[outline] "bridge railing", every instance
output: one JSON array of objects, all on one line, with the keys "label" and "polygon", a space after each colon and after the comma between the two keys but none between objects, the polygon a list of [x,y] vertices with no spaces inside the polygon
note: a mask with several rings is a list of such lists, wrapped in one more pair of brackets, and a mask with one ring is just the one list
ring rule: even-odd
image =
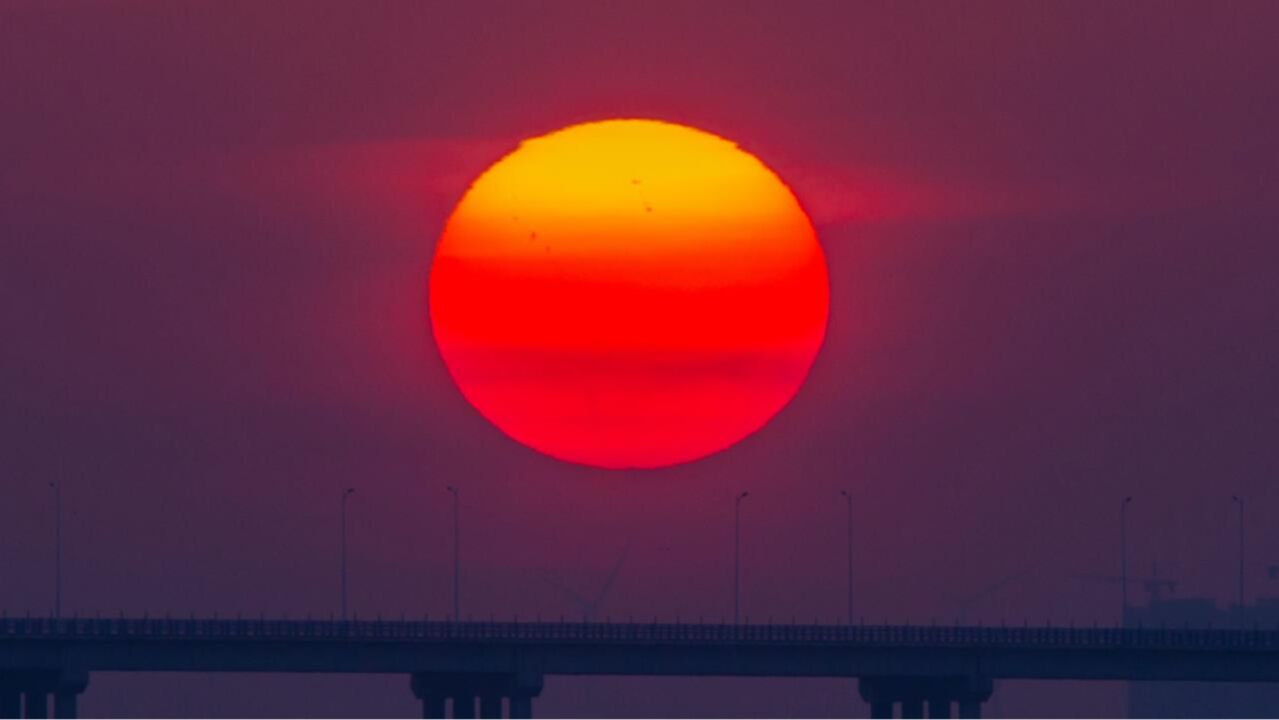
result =
[{"label": "bridge railing", "polygon": [[529,642],[655,644],[789,644],[808,645],[1037,647],[1199,649],[1279,651],[1279,630],[1228,630],[1171,628],[1149,629],[1119,628],[1006,627],[880,625],[827,625],[544,622],[461,622],[435,621],[118,618],[0,618],[0,640],[83,640],[129,638],[144,640],[180,639],[222,641],[281,640],[423,642]]}]

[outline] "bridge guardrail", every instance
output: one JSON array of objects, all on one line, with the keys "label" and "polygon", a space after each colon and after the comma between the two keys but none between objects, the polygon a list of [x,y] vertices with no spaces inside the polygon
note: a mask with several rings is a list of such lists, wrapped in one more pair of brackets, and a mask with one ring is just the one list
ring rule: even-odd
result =
[{"label": "bridge guardrail", "polygon": [[0,640],[87,640],[107,638],[136,638],[141,640],[192,639],[225,641],[274,639],[289,640],[348,640],[402,642],[522,642],[713,643],[899,646],[1063,647],[1103,649],[1121,647],[1163,649],[1249,649],[1279,651],[1279,631],[1170,628],[1149,629],[1117,628],[1006,627],[885,625],[821,625],[593,622],[484,622],[352,620],[288,620],[133,618],[0,618]]}]

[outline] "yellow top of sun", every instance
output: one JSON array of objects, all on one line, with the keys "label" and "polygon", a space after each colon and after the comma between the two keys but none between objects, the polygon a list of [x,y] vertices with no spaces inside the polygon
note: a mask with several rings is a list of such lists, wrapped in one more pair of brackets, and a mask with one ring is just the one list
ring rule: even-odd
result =
[{"label": "yellow top of sun", "polygon": [[[726,139],[684,126],[652,120],[623,119],[577,125],[524,142],[478,177],[449,219],[439,247],[439,256],[472,262],[531,263],[525,270],[555,272],[580,263],[619,272],[618,280],[739,282],[803,266],[817,250],[815,233],[794,195],[767,166]],[[699,277],[710,269],[714,265],[713,277]]]}]

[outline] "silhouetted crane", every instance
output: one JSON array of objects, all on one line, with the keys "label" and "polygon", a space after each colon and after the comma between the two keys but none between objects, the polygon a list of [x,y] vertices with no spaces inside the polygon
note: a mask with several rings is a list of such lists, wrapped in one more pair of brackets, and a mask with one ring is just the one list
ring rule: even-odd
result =
[{"label": "silhouetted crane", "polygon": [[[1139,577],[1129,576],[1127,582],[1139,585],[1149,594],[1149,602],[1152,606],[1163,599],[1165,589],[1169,595],[1175,593],[1178,584],[1176,580],[1156,576],[1152,577]],[[1074,576],[1079,579],[1114,584],[1122,583],[1124,579],[1120,576],[1087,574]]]},{"label": "silhouetted crane", "polygon": [[629,552],[629,544],[622,551],[596,597],[589,599],[560,582],[546,570],[541,573],[543,581],[567,595],[577,603],[581,609],[584,622],[594,619],[612,587]]}]

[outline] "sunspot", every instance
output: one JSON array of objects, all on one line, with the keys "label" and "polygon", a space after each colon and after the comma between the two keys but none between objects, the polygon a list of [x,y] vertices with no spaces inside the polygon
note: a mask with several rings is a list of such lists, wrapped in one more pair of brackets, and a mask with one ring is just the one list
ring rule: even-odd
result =
[{"label": "sunspot", "polygon": [[688,127],[651,120],[613,120],[577,125],[524,142],[478,177],[450,215],[438,244],[430,276],[430,316],[437,344],[449,371],[467,400],[502,432],[532,448],[563,460],[608,468],[657,467],[693,460],[728,447],[765,425],[797,393],[824,339],[829,298],[826,262],[810,220],[788,187],[763,163],[728,140]]}]

